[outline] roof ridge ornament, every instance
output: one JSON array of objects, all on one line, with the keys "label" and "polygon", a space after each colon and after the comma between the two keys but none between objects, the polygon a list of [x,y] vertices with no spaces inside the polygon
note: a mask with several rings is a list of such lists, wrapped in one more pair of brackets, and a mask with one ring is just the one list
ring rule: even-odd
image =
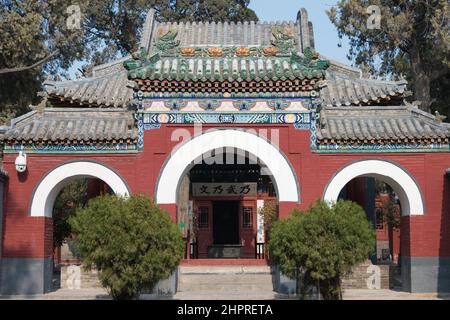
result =
[{"label": "roof ridge ornament", "polygon": [[155,45],[158,50],[162,53],[167,54],[174,53],[175,49],[180,46],[180,40],[175,40],[178,34],[178,30],[175,28],[169,28],[165,34],[161,27],[158,31],[158,32],[157,36],[155,40]]},{"label": "roof ridge ornament", "polygon": [[[133,60],[124,61],[124,66],[128,71],[128,79],[138,79],[157,80],[151,86],[160,86],[159,81],[191,81],[195,82],[214,81],[224,82],[231,81],[246,82],[257,81],[258,83],[252,83],[248,88],[245,84],[242,88],[246,93],[257,89],[259,82],[282,81],[275,84],[277,86],[288,86],[297,90],[311,90],[318,80],[324,79],[329,64],[329,60],[320,60],[318,54],[307,47],[302,55],[298,54],[294,51],[287,55],[271,57],[267,56],[257,58],[251,55],[253,49],[233,48],[240,56],[234,55],[230,57],[228,51],[217,47],[207,48],[207,56],[195,56],[195,50],[184,50],[185,56],[181,57],[166,56],[160,57],[160,51],[150,56],[144,48],[132,55]],[[226,89],[223,86],[215,85],[215,92]],[[186,88],[184,83],[176,92],[184,92]],[[140,86],[146,87],[151,84],[138,82]],[[170,85],[162,89],[171,91]],[[312,79],[317,79],[308,84],[307,81]],[[204,85],[199,90],[206,90]],[[204,60],[203,57],[214,58]],[[306,82],[298,82],[304,79]]]},{"label": "roof ridge ornament", "polygon": [[291,53],[291,58],[290,60],[291,64],[297,64],[301,68],[305,68],[311,70],[316,70],[324,72],[330,65],[330,60],[325,60],[319,59],[320,55],[309,47],[306,47],[303,52],[303,57],[293,51]]},{"label": "roof ridge ornament", "polygon": [[435,116],[438,123],[443,123],[443,122],[447,117],[448,116],[442,115],[440,114],[439,111],[436,110],[435,112]]},{"label": "roof ridge ornament", "polygon": [[141,47],[139,51],[135,52],[131,55],[132,59],[127,60],[122,63],[127,71],[130,71],[143,67],[147,70],[148,69],[154,68],[155,64],[160,60],[160,54],[156,53],[150,56],[147,49],[143,47]]},{"label": "roof ridge ornament", "polygon": [[294,32],[292,27],[288,25],[284,24],[284,29],[281,25],[276,25],[272,27],[272,35],[274,39],[271,42],[272,45],[277,48],[282,53],[289,53],[295,50],[296,41],[294,37]]}]

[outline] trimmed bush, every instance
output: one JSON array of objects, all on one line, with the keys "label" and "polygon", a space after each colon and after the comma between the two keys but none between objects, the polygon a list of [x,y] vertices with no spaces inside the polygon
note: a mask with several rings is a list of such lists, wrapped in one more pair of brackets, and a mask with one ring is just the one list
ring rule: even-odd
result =
[{"label": "trimmed bush", "polygon": [[364,210],[358,205],[350,201],[339,201],[331,205],[319,200],[304,212],[295,210],[289,218],[277,221],[272,227],[269,248],[272,261],[280,266],[282,272],[291,278],[297,280],[297,291],[303,299],[306,295],[306,290],[312,286],[318,289],[324,299],[341,299],[341,277],[347,273],[354,266],[366,260],[373,251],[375,244],[375,231],[367,219]]},{"label": "trimmed bush", "polygon": [[96,268],[99,273],[99,279],[102,285],[107,289],[114,299],[128,299],[137,298],[144,289],[153,289],[157,282],[170,276],[177,266],[183,254],[184,244],[180,232],[167,213],[161,209],[146,196],[140,195],[125,198],[107,195],[90,200],[87,207],[78,209],[75,216],[70,219],[72,229],[76,237],[77,251],[87,269]]}]

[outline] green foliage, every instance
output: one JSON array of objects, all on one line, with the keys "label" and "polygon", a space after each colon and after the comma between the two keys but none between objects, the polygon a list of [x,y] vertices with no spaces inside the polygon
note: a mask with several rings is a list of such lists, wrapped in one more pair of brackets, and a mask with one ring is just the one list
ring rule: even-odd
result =
[{"label": "green foliage", "polygon": [[[448,100],[448,95],[443,94],[449,87],[450,61],[450,52],[447,47],[450,40],[450,3],[446,0],[428,0],[424,1],[396,0],[341,0],[327,12],[332,22],[337,28],[340,37],[347,36],[350,41],[350,47],[349,58],[354,58],[357,65],[369,67],[372,74],[378,76],[395,75],[404,75],[414,91],[414,98],[422,102],[420,106],[423,110],[430,111],[430,106],[444,114],[450,115]],[[372,5],[376,5],[380,10],[381,15],[380,28],[369,29],[366,24],[374,16],[367,12],[367,8]]]},{"label": "green foliage", "polygon": [[182,257],[184,246],[179,229],[171,220],[169,215],[144,195],[133,196],[127,199],[109,195],[90,200],[86,208],[78,209],[76,215],[69,220],[76,237],[77,245],[77,252],[87,268],[97,268],[102,285],[107,288],[114,299],[129,299],[138,297],[142,289],[152,289],[159,280],[166,278],[173,272]]},{"label": "green foliage", "polygon": [[[75,60],[82,58],[86,43],[83,37],[83,30],[68,30],[66,22],[68,15],[65,11],[69,5],[65,0],[27,0],[21,1],[1,0],[0,5],[0,70],[20,68],[30,66],[42,60],[46,62],[32,69],[11,73],[0,74],[0,123],[6,122],[9,118],[17,116],[29,111],[29,105],[37,103],[40,99],[37,95],[45,76],[67,70]],[[51,56],[53,59],[46,60],[44,59]],[[82,11],[85,5],[80,4]]]},{"label": "green foliage", "polygon": [[390,228],[398,229],[400,226],[400,213],[398,209],[397,208],[396,203],[392,196],[390,194],[390,197],[388,201],[383,205],[383,212],[385,212],[386,220],[387,223]]},{"label": "green foliage", "polygon": [[53,244],[54,248],[59,247],[64,243],[62,242],[71,235],[72,231],[69,222],[69,218],[73,216],[78,208],[82,207],[85,205],[87,198],[87,179],[80,179],[72,182],[65,186],[56,198],[53,210]]},{"label": "green foliage", "polygon": [[278,214],[277,205],[276,201],[265,201],[263,206],[259,212],[259,214],[263,217],[264,225],[269,227],[273,225],[274,222],[278,220]]},{"label": "green foliage", "polygon": [[250,0],[180,0],[176,1],[170,0],[154,0],[154,8],[156,9],[159,20],[168,21],[181,21],[185,22],[190,21],[232,21],[236,22],[241,21],[257,21],[258,19],[254,11],[248,8]]},{"label": "green foliage", "polygon": [[302,280],[301,293],[304,294],[307,287],[311,285],[318,286],[320,292],[325,299],[339,299],[341,295],[341,277],[347,273],[351,267],[365,261],[373,250],[375,243],[375,233],[371,225],[367,220],[363,209],[353,202],[340,200],[330,207],[324,202],[319,200],[304,212],[295,210],[289,218],[277,221],[271,229],[271,235],[269,246],[272,261],[280,266],[282,272],[292,278],[299,280],[301,274]]},{"label": "green foliage", "polygon": [[[0,123],[4,123],[8,120],[29,111],[29,104],[38,104],[41,98],[36,94],[42,89],[41,84],[46,77],[65,76],[67,71],[75,61],[88,62],[79,70],[89,76],[93,66],[104,63],[136,51],[146,14],[151,7],[155,7],[157,19],[161,21],[196,21],[203,20],[228,21],[257,20],[256,14],[248,8],[249,0],[177,0],[126,0],[86,0],[73,3],[79,5],[81,14],[80,29],[68,28],[67,24],[74,12],[66,12],[72,3],[64,0],[24,0],[20,1],[0,0]],[[1,71],[31,66],[38,63],[35,68],[1,74]]]},{"label": "green foliage", "polygon": [[379,194],[388,192],[392,191],[391,187],[387,184],[381,180],[377,179],[375,179],[375,193],[378,197]]},{"label": "green foliage", "polygon": [[400,212],[397,206],[397,202],[395,199],[396,196],[394,190],[387,184],[380,180],[375,179],[375,189],[376,197],[383,193],[387,193],[389,197],[389,200],[383,204],[383,218],[387,222],[388,226],[396,229],[400,227]]}]

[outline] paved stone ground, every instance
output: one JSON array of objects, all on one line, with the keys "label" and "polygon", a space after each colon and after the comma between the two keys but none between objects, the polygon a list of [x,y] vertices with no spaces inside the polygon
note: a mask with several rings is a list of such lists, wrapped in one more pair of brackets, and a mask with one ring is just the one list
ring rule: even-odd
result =
[{"label": "paved stone ground", "polygon": [[[160,300],[170,299],[183,300],[248,300],[262,300],[285,299],[294,299],[284,296],[280,296],[275,293],[271,293],[251,294],[243,292],[221,292],[219,293],[203,292],[192,293],[185,292],[179,293],[172,297],[158,297],[154,295],[142,295],[140,299],[147,300],[151,300],[155,299]],[[450,294],[414,294],[392,290],[378,290],[356,289],[349,289],[344,292],[344,300],[450,300]],[[4,296],[0,296],[1,301],[10,299],[17,300],[24,299],[47,300],[91,300],[98,299],[100,300],[111,299],[105,290],[99,289],[88,289],[76,290],[61,289],[44,295],[24,296],[16,296],[12,297]]]}]

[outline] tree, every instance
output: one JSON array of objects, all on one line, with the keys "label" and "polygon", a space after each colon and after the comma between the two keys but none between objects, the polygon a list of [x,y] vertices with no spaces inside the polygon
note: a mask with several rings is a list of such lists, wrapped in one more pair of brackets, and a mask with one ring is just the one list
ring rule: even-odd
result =
[{"label": "tree", "polygon": [[77,251],[83,263],[87,269],[96,268],[99,272],[99,279],[103,286],[107,288],[114,299],[129,299],[138,297],[142,290],[147,289],[152,290],[159,280],[169,277],[176,267],[183,255],[184,245],[179,229],[171,220],[169,215],[144,195],[139,195],[128,198],[107,195],[90,200],[86,208],[78,209],[76,215],[69,220],[75,234],[77,245]]},{"label": "tree", "polygon": [[270,227],[278,218],[278,214],[277,205],[276,201],[265,201],[264,205],[263,206],[259,212],[259,215],[263,218],[264,224],[266,228],[270,228]]},{"label": "tree", "polygon": [[70,217],[75,215],[77,208],[82,207],[87,203],[87,179],[80,179],[70,183],[66,186],[63,189],[56,198],[53,210],[53,247],[55,248],[60,247],[63,243],[72,233],[69,221]]},{"label": "tree", "polygon": [[297,280],[297,292],[304,298],[308,288],[312,286],[317,287],[324,299],[341,299],[341,277],[349,272],[350,268],[366,260],[373,250],[375,243],[375,233],[373,228],[367,220],[364,211],[360,206],[353,202],[340,200],[330,206],[326,203],[319,200],[312,205],[305,211],[295,210],[289,218],[277,221],[272,227],[269,248],[273,263],[279,265],[283,273],[292,278]]},{"label": "tree", "polygon": [[266,238],[268,239],[271,226],[278,220],[278,206],[276,200],[272,201],[268,200],[264,204],[262,208],[260,209],[258,213],[261,217],[264,222],[264,226],[266,234]]},{"label": "tree", "polygon": [[105,50],[97,51],[93,62],[98,63],[117,57],[117,52],[124,56],[138,50],[138,42],[145,16],[150,8],[154,8],[156,13],[156,19],[162,22],[167,21],[187,22],[200,21],[231,21],[258,20],[254,11],[248,8],[250,0],[154,0],[150,1],[146,0],[123,1],[117,0],[107,1],[101,0],[91,0],[85,16],[84,24],[88,37],[93,41],[97,41],[99,46],[104,46]]},{"label": "tree", "polygon": [[[394,261],[394,232],[400,232],[401,220],[401,209],[400,204],[396,195],[393,189],[387,184],[377,179],[375,180],[376,186],[375,190],[377,198],[384,194],[388,196],[387,201],[383,203],[381,208],[379,208],[379,216],[376,218],[381,220],[382,223],[387,225],[389,249],[390,251],[391,257]],[[398,237],[398,233],[396,234]]]},{"label": "tree", "polygon": [[[0,0],[0,121],[4,122],[8,119],[29,111],[29,105],[39,102],[40,98],[37,93],[41,88],[41,83],[47,75],[61,74],[71,66],[73,62],[83,58],[86,52],[86,42],[83,29],[68,28],[67,23],[70,14],[66,12],[69,6],[65,0],[26,0],[22,1]],[[80,4],[80,10],[85,9],[84,4]]]},{"label": "tree", "polygon": [[420,101],[420,109],[430,112],[431,108],[443,110],[449,114],[448,101],[447,95],[443,94],[444,88],[448,88],[450,69],[450,52],[448,48],[450,37],[450,6],[448,0],[342,0],[327,12],[333,24],[337,27],[339,37],[347,36],[350,40],[349,58],[354,58],[357,65],[370,67],[373,75],[381,76],[392,75],[397,76],[403,74],[410,81],[415,100]]},{"label": "tree", "polygon": [[79,70],[83,75],[90,75],[93,66],[130,54],[138,49],[138,42],[146,14],[151,7],[155,7],[157,19],[161,21],[188,21],[211,20],[224,21],[257,20],[256,14],[248,8],[249,0],[177,0],[132,0],[128,1],[116,0],[89,0],[77,2],[77,10],[64,0],[26,0],[20,1],[0,0],[0,123],[29,111],[29,104],[38,104],[41,98],[37,93],[42,89],[41,84],[47,77],[67,77],[66,73],[76,60],[86,62]]}]

